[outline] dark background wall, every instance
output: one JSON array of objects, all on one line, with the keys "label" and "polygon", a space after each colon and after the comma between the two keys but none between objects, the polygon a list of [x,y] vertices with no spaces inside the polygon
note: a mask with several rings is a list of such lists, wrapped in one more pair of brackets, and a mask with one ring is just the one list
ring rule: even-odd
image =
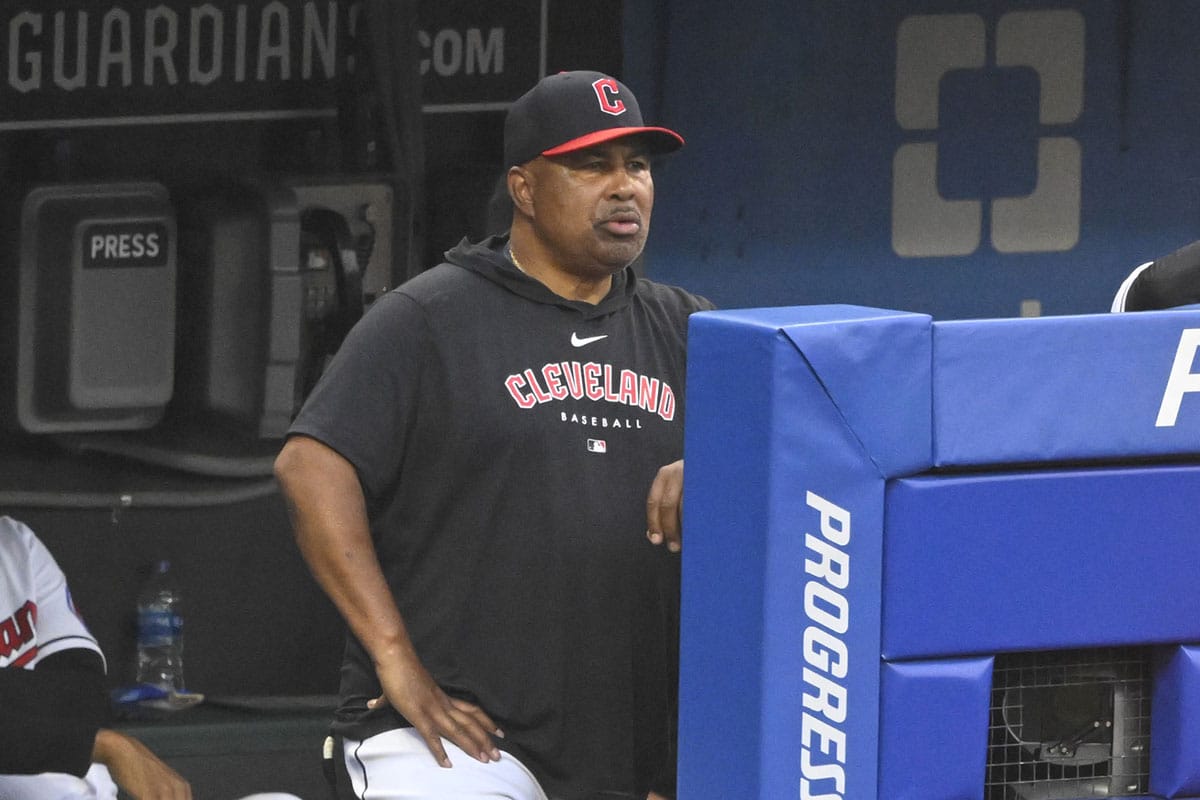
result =
[{"label": "dark background wall", "polygon": [[185,598],[185,677],[189,687],[210,695],[320,694],[334,691],[341,648],[340,626],[332,607],[314,588],[287,530],[281,499],[274,495],[257,501],[191,509],[56,511],[22,509],[9,511],[35,529],[51,549],[69,579],[78,606],[105,649],[113,685],[126,685],[134,681],[134,609],[138,589],[153,562],[167,558]]},{"label": "dark background wall", "polygon": [[[839,302],[927,312],[941,318],[1018,316],[1025,300],[1037,300],[1044,315],[1105,312],[1121,279],[1135,265],[1198,238],[1200,160],[1194,121],[1200,98],[1196,80],[1200,7],[1185,0],[925,0],[824,2],[676,3],[630,0],[626,4],[626,62],[630,82],[656,101],[658,114],[688,137],[688,148],[658,174],[658,205],[646,262],[652,274],[696,288],[724,307]],[[953,255],[900,255],[894,236],[897,155],[904,145],[937,145],[936,189],[945,200],[978,202],[977,244]],[[1065,177],[1060,200],[1016,228],[1029,251],[1004,251],[994,240],[993,210],[1001,200],[1028,197],[1038,184],[1038,142],[1047,137],[1070,139],[1081,163]],[[948,69],[925,93],[899,88],[898,77],[914,74],[913,53],[902,46],[902,28],[930,30],[930,19],[965,18],[974,31],[924,46],[924,64],[957,48],[978,51],[978,63]],[[938,117],[932,128],[901,121],[901,112],[916,93],[928,95]],[[1006,45],[1035,42],[1036,34],[1012,24],[1028,13],[1047,38],[1022,59],[1004,55]],[[934,252],[951,226],[938,211],[920,216],[945,222],[923,238]],[[1064,220],[1051,219],[1073,202],[1079,208]],[[912,193],[901,191],[901,204],[912,209]],[[1058,113],[1046,113],[1039,104],[1046,97]]]}]

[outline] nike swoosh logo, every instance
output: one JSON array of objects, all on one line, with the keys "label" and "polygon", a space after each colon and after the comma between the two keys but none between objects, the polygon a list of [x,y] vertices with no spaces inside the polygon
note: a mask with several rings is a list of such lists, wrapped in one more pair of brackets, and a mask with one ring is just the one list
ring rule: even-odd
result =
[{"label": "nike swoosh logo", "polygon": [[571,344],[575,347],[581,347],[608,337],[608,335],[600,335],[582,338],[573,332],[571,338]]}]

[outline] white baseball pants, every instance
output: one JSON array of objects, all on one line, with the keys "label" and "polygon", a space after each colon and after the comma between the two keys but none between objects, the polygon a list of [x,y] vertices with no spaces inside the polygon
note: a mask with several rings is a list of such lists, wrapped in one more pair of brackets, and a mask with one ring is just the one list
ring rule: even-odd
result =
[{"label": "white baseball pants", "polygon": [[344,756],[355,796],[364,800],[548,800],[532,773],[517,759],[504,751],[499,762],[482,763],[445,739],[442,743],[453,766],[449,769],[439,766],[421,736],[411,727],[384,732],[360,741],[348,739],[344,741]]}]

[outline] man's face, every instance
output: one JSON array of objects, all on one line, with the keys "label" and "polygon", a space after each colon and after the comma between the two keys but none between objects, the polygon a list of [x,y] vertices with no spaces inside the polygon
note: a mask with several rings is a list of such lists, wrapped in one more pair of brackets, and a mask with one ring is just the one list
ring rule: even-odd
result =
[{"label": "man's face", "polygon": [[630,264],[642,251],[648,234],[654,194],[649,154],[637,137],[627,137],[579,151],[551,157],[540,157],[528,165],[533,177],[533,225],[541,242],[558,267],[580,277],[594,277],[611,274]]}]

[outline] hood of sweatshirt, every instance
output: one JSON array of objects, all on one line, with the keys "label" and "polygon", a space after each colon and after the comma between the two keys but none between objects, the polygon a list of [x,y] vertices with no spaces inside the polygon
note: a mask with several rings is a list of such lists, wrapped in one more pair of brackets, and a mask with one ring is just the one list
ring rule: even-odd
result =
[{"label": "hood of sweatshirt", "polygon": [[472,272],[520,296],[535,302],[572,309],[587,319],[600,318],[626,306],[635,292],[637,277],[629,266],[613,275],[612,285],[607,295],[597,304],[566,299],[552,292],[542,283],[517,269],[507,254],[508,234],[490,237],[474,244],[465,239],[444,254],[448,263]]}]

